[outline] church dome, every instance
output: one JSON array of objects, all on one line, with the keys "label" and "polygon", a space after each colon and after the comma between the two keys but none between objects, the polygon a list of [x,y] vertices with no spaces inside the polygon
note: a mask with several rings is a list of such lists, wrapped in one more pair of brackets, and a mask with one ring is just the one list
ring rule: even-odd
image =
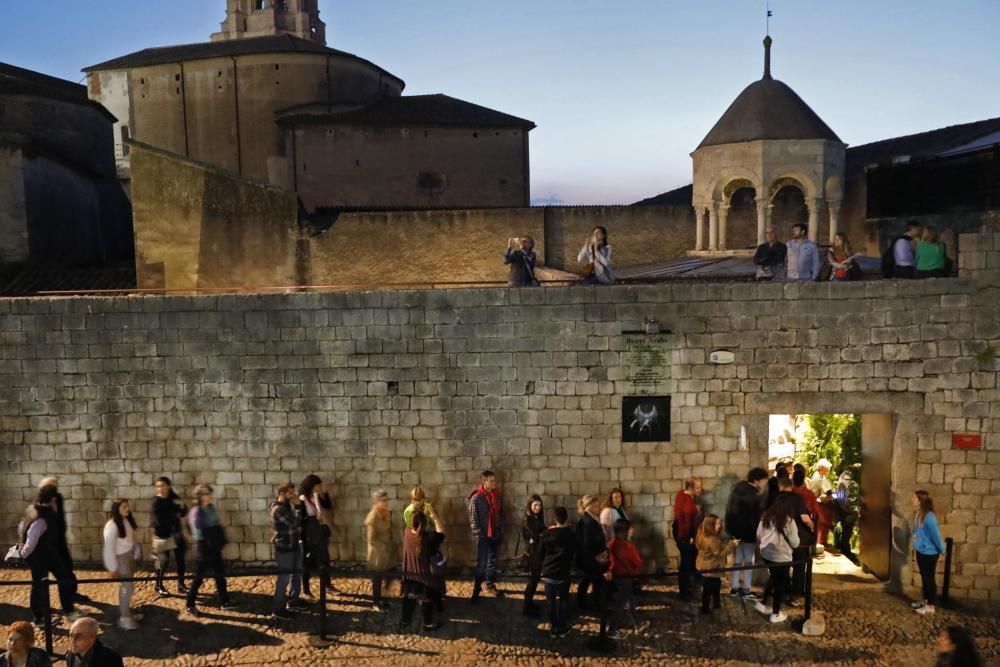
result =
[{"label": "church dome", "polygon": [[765,41],[766,55],[764,78],[747,86],[726,111],[697,148],[710,146],[765,140],[805,140],[818,139],[843,143],[834,132],[789,86],[770,77],[770,37]]}]

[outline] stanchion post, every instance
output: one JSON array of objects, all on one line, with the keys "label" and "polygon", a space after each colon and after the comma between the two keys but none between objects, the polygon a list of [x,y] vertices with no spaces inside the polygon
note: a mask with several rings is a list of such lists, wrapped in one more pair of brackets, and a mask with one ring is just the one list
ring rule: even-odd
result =
[{"label": "stanchion post", "polygon": [[813,561],[810,553],[806,562],[805,575],[805,593],[804,616],[804,620],[807,621],[811,619],[813,582]]},{"label": "stanchion post", "polygon": [[44,630],[45,634],[46,651],[50,656],[54,655],[53,634],[51,608],[51,581],[47,576],[42,582],[45,592],[44,596],[45,618]]},{"label": "stanchion post", "polygon": [[325,584],[327,580],[328,574],[327,565],[324,563],[320,565],[321,573],[319,580],[320,586],[320,625],[319,636],[320,640],[324,641],[328,640],[327,633],[327,588]]},{"label": "stanchion post", "polygon": [[953,551],[954,545],[954,539],[950,537],[945,539],[946,547],[943,582],[941,598],[941,602],[946,606],[949,601],[949,597],[951,573]]}]

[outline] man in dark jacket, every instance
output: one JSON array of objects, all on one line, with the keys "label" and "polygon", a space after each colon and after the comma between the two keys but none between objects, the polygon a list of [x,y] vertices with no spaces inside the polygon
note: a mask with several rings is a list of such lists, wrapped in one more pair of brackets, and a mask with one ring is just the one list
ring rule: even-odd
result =
[{"label": "man in dark jacket", "polygon": [[[734,566],[745,565],[749,567],[754,564],[756,545],[756,531],[764,506],[765,497],[762,492],[768,487],[768,473],[764,468],[754,467],[749,472],[746,480],[736,484],[728,500],[725,519],[725,529],[730,536],[740,541],[734,553]],[[750,601],[758,598],[752,591],[752,569],[733,571],[730,594],[735,597],[741,595]],[[744,583],[742,589],[739,584],[742,573]]]},{"label": "man in dark jacket", "polygon": [[70,629],[70,651],[66,657],[67,667],[124,667],[123,659],[117,652],[103,645],[97,637],[99,627],[97,621],[89,617],[84,617],[75,621]]},{"label": "man in dark jacket", "polygon": [[56,488],[56,529],[55,533],[56,539],[56,551],[63,564],[63,568],[67,579],[71,581],[72,593],[76,601],[85,602],[91,602],[91,597],[78,592],[73,560],[69,549],[67,532],[68,528],[63,495],[58,492],[58,477],[51,476],[43,479],[39,484],[39,489],[45,486],[52,486]]},{"label": "man in dark jacket", "polygon": [[301,521],[299,512],[296,507],[300,501],[294,485],[287,482],[279,486],[276,500],[270,507],[273,532],[272,539],[275,549],[276,566],[282,572],[278,574],[273,602],[273,617],[283,620],[291,617],[288,608],[299,609],[309,606],[300,599],[303,561],[300,542],[301,536]]},{"label": "man in dark jacket", "polygon": [[568,633],[567,619],[571,569],[577,555],[578,543],[573,529],[567,526],[568,513],[565,507],[556,507],[553,514],[556,523],[543,534],[539,545],[541,565],[541,581],[544,585],[549,609],[550,634],[553,638],[562,636]]},{"label": "man in dark jacket", "polygon": [[757,248],[754,258],[754,263],[757,267],[756,274],[756,280],[765,281],[783,278],[787,252],[787,246],[777,239],[776,227],[771,226],[766,233],[766,241]]}]

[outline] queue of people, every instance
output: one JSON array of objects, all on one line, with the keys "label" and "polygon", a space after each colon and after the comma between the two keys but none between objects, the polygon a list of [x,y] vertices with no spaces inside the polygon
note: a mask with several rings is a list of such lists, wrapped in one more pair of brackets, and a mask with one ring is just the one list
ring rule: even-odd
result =
[{"label": "queue of people", "polygon": [[[701,513],[697,501],[704,488],[699,478],[686,479],[674,502],[673,536],[679,552],[679,597],[692,601],[695,582],[701,585],[701,613],[708,614],[721,606],[722,576],[731,576],[730,596],[744,598],[776,624],[788,619],[781,607],[793,604],[805,593],[805,563],[817,541],[824,545],[830,526],[818,497],[831,497],[830,462],[823,459],[808,483],[806,467],[783,460],[771,478],[763,468],[754,468],[731,490],[724,517]],[[523,615],[533,617],[541,615],[534,599],[539,583],[544,586],[550,633],[555,639],[569,632],[569,588],[574,567],[580,574],[575,605],[582,612],[595,607],[593,600],[609,600],[609,636],[616,639],[627,616],[638,631],[642,628],[634,600],[644,563],[633,541],[634,527],[626,508],[624,490],[614,487],[603,502],[588,494],[577,502],[577,520],[571,528],[567,508],[557,506],[547,521],[542,497],[531,495],[522,518],[521,534],[526,546],[528,581],[524,591]],[[192,507],[187,509],[167,477],[159,477],[151,504],[153,551],[157,593],[166,594],[164,575],[171,556],[178,565],[178,590],[185,593],[187,614],[198,616],[197,595],[205,576],[214,576],[220,610],[235,609],[228,592],[222,551],[228,541],[208,483],[195,486]],[[269,510],[277,569],[272,616],[283,621],[309,606],[308,578],[317,577],[327,587],[329,556],[317,552],[326,549],[331,533],[333,501],[318,475],[307,475],[298,489],[291,483],[280,484]],[[447,586],[444,524],[423,488],[416,485],[402,514],[401,597],[400,631],[407,631],[419,605],[425,632],[440,628]],[[31,606],[37,625],[43,622],[48,600],[45,579],[51,571],[57,577],[64,614],[71,623],[84,619],[75,610],[66,561],[61,558],[58,488],[47,478],[19,529],[33,579]],[[497,599],[505,596],[497,586],[497,562],[504,538],[504,501],[495,473],[487,469],[466,499],[469,527],[477,552],[471,602],[478,602],[484,590]],[[136,521],[127,498],[115,498],[104,531],[104,566],[119,583],[119,628],[135,630],[142,617],[131,608],[135,584],[130,581],[141,553]],[[372,494],[372,506],[364,521],[373,606],[379,612],[391,608],[382,591],[389,572],[395,565],[390,495],[381,487]],[[912,605],[918,614],[935,614],[937,560],[945,551],[930,495],[922,489],[913,495],[915,548],[922,581],[922,599]],[[184,588],[184,524],[188,526],[196,549],[191,587]],[[758,556],[770,574],[760,597],[752,590],[752,569]],[[22,647],[25,627],[12,631],[21,665],[31,645]],[[729,575],[721,573],[732,555],[736,569]],[[85,635],[91,623],[81,625]]]}]

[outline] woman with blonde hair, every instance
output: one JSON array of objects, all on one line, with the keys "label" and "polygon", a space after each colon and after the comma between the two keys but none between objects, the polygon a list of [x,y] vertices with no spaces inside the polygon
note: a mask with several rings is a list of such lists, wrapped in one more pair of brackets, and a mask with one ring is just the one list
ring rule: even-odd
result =
[{"label": "woman with blonde hair", "polygon": [[948,260],[946,247],[944,243],[940,242],[937,230],[934,226],[929,225],[924,228],[921,240],[917,243],[915,252],[916,262],[916,271],[915,276],[919,278],[948,277],[947,264]]},{"label": "woman with blonde hair", "polygon": [[852,247],[846,235],[842,232],[838,232],[834,237],[832,245],[827,252],[827,260],[831,266],[830,281],[848,281],[860,278],[860,271],[855,261],[857,256],[853,251]]},{"label": "woman with blonde hair", "polygon": [[937,591],[935,575],[938,558],[946,551],[934,510],[933,500],[927,491],[918,490],[913,494],[912,503],[915,510],[914,527],[914,548],[922,585],[922,600],[911,603],[916,612],[923,615],[935,613],[936,595]]},{"label": "woman with blonde hair", "polygon": [[430,502],[427,500],[425,492],[421,486],[417,485],[410,491],[411,502],[404,510],[403,514],[404,526],[408,528],[412,525],[412,517],[415,512],[420,511],[425,514],[426,522],[426,529],[431,532],[444,533],[443,525],[434,510]]},{"label": "woman with blonde hair", "polygon": [[598,499],[591,495],[584,495],[579,500],[577,505],[579,516],[575,529],[578,547],[578,565],[584,575],[578,584],[577,595],[578,609],[585,609],[589,608],[588,597],[588,590],[592,585],[594,595],[599,597],[603,588],[603,575],[607,568],[610,560],[607,548],[607,542],[597,514],[600,505]]},{"label": "woman with blonde hair", "polygon": [[615,487],[610,491],[601,511],[599,519],[607,541],[610,542],[614,537],[613,528],[617,520],[630,520],[624,506],[624,494],[621,488]]},{"label": "woman with blonde hair", "polygon": [[[393,565],[391,542],[391,522],[389,506],[389,494],[383,489],[379,487],[372,495],[372,507],[364,522],[366,530],[367,554],[367,561],[368,569],[374,573],[388,571]],[[380,611],[385,611],[388,605],[382,597],[382,592],[384,577],[373,575],[372,580],[372,595],[375,608]]]}]

